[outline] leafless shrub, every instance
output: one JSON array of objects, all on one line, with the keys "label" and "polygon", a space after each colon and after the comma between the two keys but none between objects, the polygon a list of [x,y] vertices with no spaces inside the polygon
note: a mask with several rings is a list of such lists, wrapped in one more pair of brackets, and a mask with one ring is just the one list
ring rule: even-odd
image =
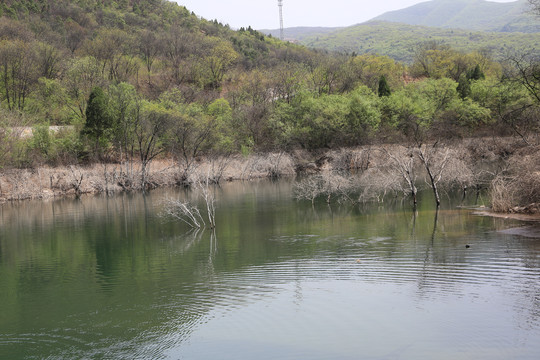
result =
[{"label": "leafless shrub", "polygon": [[262,159],[262,157],[258,156],[249,156],[246,160],[243,167],[242,168],[240,177],[243,179],[247,180],[251,180],[254,176],[254,174],[260,163]]},{"label": "leafless shrub", "polygon": [[71,184],[73,188],[75,191],[76,196],[80,196],[82,193],[82,188],[81,186],[84,179],[84,174],[80,169],[76,169],[75,170],[73,166],[70,166],[70,170],[72,178],[71,179]]},{"label": "leafless shrub", "polygon": [[323,192],[324,183],[321,175],[314,175],[306,178],[294,184],[293,189],[293,197],[298,200],[308,200],[314,203],[316,198],[318,198]]},{"label": "leafless shrub", "polygon": [[246,180],[250,180],[254,178],[268,177],[266,178],[276,179],[282,176],[289,175],[293,175],[295,172],[292,158],[285,152],[281,152],[277,153],[272,153],[261,155],[251,155],[246,159],[244,164],[242,167],[240,178]]},{"label": "leafless shrub", "polygon": [[105,193],[106,195],[110,195],[120,190],[121,188],[119,185],[120,177],[122,173],[122,168],[119,169],[117,166],[104,163],[94,167],[97,169],[94,171],[90,171],[86,174],[91,180],[91,187],[96,191],[100,193]]},{"label": "leafless shrub", "polygon": [[334,160],[332,162],[332,169],[340,171],[365,171],[370,167],[373,153],[371,146],[367,146],[359,149],[342,149],[331,155]]},{"label": "leafless shrub", "polygon": [[509,212],[512,208],[516,202],[514,198],[514,194],[511,188],[513,187],[510,183],[510,179],[506,179],[499,177],[492,182],[490,190],[491,204],[492,210],[496,212]]},{"label": "leafless shrub", "polygon": [[283,174],[282,168],[293,164],[287,164],[287,162],[290,162],[290,157],[284,152],[280,152],[276,154],[270,154],[267,158],[268,165],[266,166],[267,170],[267,176],[271,179],[277,179],[284,175]]},{"label": "leafless shrub", "polygon": [[325,172],[321,174],[310,176],[296,183],[293,187],[293,196],[298,200],[308,200],[313,203],[319,197],[324,196],[328,204],[334,196],[337,200],[347,201],[355,203],[356,199],[352,195],[355,189],[354,177],[348,176],[344,176],[331,172]]},{"label": "leafless shrub", "polygon": [[20,171],[14,171],[9,175],[13,177],[12,195],[12,199],[17,200],[23,200],[32,198],[34,191],[31,186],[31,182],[28,180],[32,177],[30,171],[26,170]]},{"label": "leafless shrub", "polygon": [[393,173],[387,168],[371,168],[361,174],[361,175],[355,184],[355,188],[359,189],[358,201],[363,202],[374,201],[383,202],[385,197],[390,194],[394,196],[400,193],[407,194],[407,187],[404,187],[399,174]]},{"label": "leafless shrub", "polygon": [[117,185],[125,191],[131,191],[136,189],[140,187],[138,183],[141,177],[139,173],[138,167],[134,161],[131,157],[127,157],[127,159],[121,164],[119,172],[115,179]]},{"label": "leafless shrub", "polygon": [[499,212],[512,212],[531,213],[539,211],[540,195],[540,154],[540,148],[535,148],[526,153],[519,153],[509,159],[510,167],[496,177],[491,184],[490,192],[492,207],[493,210]]},{"label": "leafless shrub", "polygon": [[209,173],[208,177],[211,183],[218,184],[220,183],[224,175],[225,171],[229,164],[230,159],[230,155],[217,155],[209,157]]}]

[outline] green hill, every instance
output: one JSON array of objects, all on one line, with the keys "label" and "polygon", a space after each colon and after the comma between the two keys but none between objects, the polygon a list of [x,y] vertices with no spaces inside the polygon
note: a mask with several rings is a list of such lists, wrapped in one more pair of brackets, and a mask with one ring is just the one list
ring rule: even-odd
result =
[{"label": "green hill", "polygon": [[373,19],[373,21],[386,21],[403,23],[411,25],[417,25],[447,28],[456,28],[479,31],[514,32],[540,32],[540,22],[528,13],[528,0],[522,0],[506,3],[499,3],[482,0],[434,0],[425,2],[400,10],[388,12]]},{"label": "green hill", "polygon": [[326,34],[319,34],[304,38],[301,43],[310,47],[342,52],[363,54],[364,53],[375,53],[389,56],[399,61],[411,63],[414,49],[417,44],[424,41],[436,41],[446,44],[459,51],[469,52],[481,49],[489,50],[497,58],[503,58],[508,52],[517,51],[530,51],[540,48],[540,34],[507,33],[487,32],[473,32],[465,30],[437,28],[433,27],[419,26],[380,21],[375,21],[353,26]]}]

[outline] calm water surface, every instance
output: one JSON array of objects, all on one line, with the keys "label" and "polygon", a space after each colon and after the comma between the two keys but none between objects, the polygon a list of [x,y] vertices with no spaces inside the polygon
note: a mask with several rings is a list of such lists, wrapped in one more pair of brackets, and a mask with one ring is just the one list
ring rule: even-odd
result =
[{"label": "calm water surface", "polygon": [[540,359],[540,239],[501,231],[529,225],[517,221],[476,216],[470,211],[457,208],[460,202],[445,198],[445,206],[437,213],[426,193],[416,214],[407,203],[391,202],[355,207],[291,201],[291,182],[276,183],[233,183],[218,190],[217,232],[191,231],[182,224],[160,218],[163,199],[168,196],[184,198],[193,196],[182,191],[162,190],[146,195],[127,195],[46,202],[30,202],[0,207],[0,359],[454,359]]}]

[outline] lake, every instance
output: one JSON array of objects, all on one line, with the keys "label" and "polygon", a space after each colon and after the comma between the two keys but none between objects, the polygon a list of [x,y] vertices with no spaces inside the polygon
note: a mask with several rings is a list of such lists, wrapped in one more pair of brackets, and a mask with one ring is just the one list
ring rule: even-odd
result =
[{"label": "lake", "polygon": [[[291,194],[292,181],[230,183],[217,190],[216,232],[190,230],[185,224],[161,217],[165,197],[196,199],[194,194],[183,190],[161,189],[145,195],[135,194],[1,205],[0,210],[0,359],[455,359],[540,359],[540,238],[522,236],[528,232],[507,230],[532,226],[515,220],[477,216],[472,211],[459,207],[461,198],[445,197],[438,213],[429,192],[421,194],[418,210],[414,213],[409,202],[396,199],[357,206],[294,201]],[[465,200],[467,205],[475,204],[474,197]]]}]

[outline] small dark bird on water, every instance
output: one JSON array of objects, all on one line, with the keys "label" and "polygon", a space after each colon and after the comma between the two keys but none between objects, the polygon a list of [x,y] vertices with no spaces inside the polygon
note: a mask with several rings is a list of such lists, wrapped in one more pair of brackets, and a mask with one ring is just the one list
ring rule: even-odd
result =
[{"label": "small dark bird on water", "polygon": [[470,245],[466,244],[468,245],[465,245],[466,248],[470,248]]}]

